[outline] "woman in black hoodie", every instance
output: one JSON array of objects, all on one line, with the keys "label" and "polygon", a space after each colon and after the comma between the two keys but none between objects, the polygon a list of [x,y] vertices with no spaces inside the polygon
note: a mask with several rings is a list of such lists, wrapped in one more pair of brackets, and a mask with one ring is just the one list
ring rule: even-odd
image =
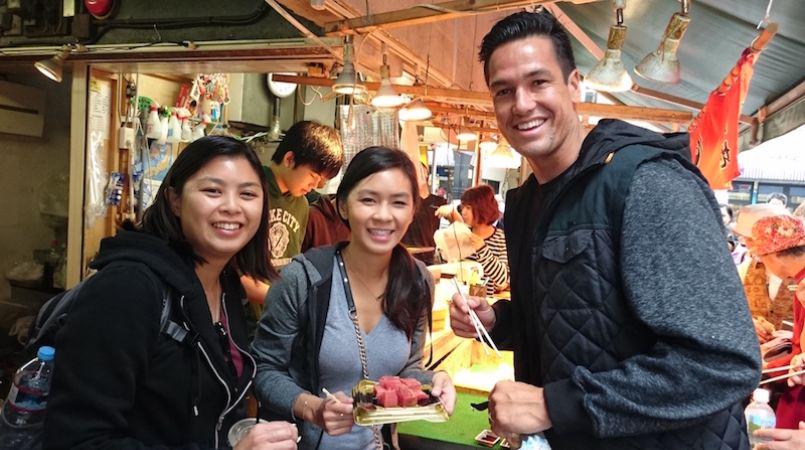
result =
[{"label": "woman in black hoodie", "polygon": [[[268,260],[266,183],[258,158],[245,144],[228,137],[207,137],[193,142],[179,155],[159,189],[154,204],[146,211],[139,231],[129,224],[114,237],[104,239],[92,267],[100,271],[82,286],[68,320],[56,338],[57,356],[45,427],[45,448],[91,448],[120,449],[171,448],[194,449],[227,447],[226,434],[231,424],[245,416],[243,401],[255,373],[255,363],[247,351],[242,304],[244,296],[237,275],[241,273],[263,280],[276,275]],[[297,432],[293,425],[282,422],[264,422],[254,427],[235,449],[295,449]],[[161,316],[165,299],[170,299],[169,326],[164,328]]]}]

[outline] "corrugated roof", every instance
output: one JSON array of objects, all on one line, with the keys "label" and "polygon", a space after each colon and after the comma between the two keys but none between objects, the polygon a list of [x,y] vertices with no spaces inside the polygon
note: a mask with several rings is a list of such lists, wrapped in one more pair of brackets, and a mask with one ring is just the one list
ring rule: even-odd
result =
[{"label": "corrugated roof", "polygon": [[[757,35],[756,26],[765,13],[767,2],[760,0],[692,0],[690,12],[692,19],[688,29],[681,42],[678,55],[681,65],[682,80],[677,86],[649,81],[634,74],[633,68],[647,53],[657,48],[667,23],[672,14],[679,11],[679,2],[670,0],[628,0],[623,20],[628,30],[623,52],[623,61],[635,81],[642,86],[703,103],[711,91],[716,88],[738,59],[743,49],[747,47]],[[769,18],[779,24],[779,31],[755,64],[755,72],[742,113],[751,115],[760,107],[791,89],[800,82],[805,74],[805,3],[801,0],[775,0]],[[576,5],[564,2],[556,4],[587,33],[601,48],[605,48],[609,26],[615,21],[610,0]],[[626,104],[668,108],[668,103],[628,92],[614,95]],[[574,39],[573,44],[577,64],[582,74],[587,74],[598,61]]]}]

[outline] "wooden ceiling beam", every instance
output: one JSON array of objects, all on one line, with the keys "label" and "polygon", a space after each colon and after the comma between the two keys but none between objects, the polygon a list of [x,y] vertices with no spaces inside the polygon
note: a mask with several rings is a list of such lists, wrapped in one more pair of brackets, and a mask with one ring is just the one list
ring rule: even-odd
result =
[{"label": "wooden ceiling beam", "polygon": [[[441,85],[448,87],[453,85],[452,78],[440,71],[432,67],[428,67],[428,63],[426,59],[421,57],[419,53],[412,50],[396,38],[389,33],[381,29],[377,29],[374,33],[369,34],[364,37],[370,39],[370,43],[379,47],[381,42],[387,45],[389,52],[396,54],[405,61],[418,69],[419,73],[413,74],[423,79],[427,67],[427,78]],[[362,13],[343,1],[333,0],[325,0],[325,9],[333,15],[349,19],[360,17]]]},{"label": "wooden ceiling beam", "polygon": [[488,133],[499,134],[500,132],[498,128],[485,127],[473,125],[463,125],[443,123],[436,121],[432,121],[432,126],[436,128],[453,130],[457,130],[460,128],[463,130],[467,130],[479,133]]},{"label": "wooden ceiling beam", "polygon": [[488,12],[493,12],[525,7],[548,2],[553,0],[453,0],[445,2],[432,4],[413,5],[409,8],[325,23],[323,29],[328,34],[368,33],[379,28],[387,30],[389,29],[453,19],[470,15]]},{"label": "wooden ceiling beam", "polygon": [[552,3],[544,5],[544,6],[586,50],[599,60],[603,58],[604,52],[579,26],[556,5]]},{"label": "wooden ceiling beam", "polygon": [[474,109],[462,108],[455,106],[432,102],[425,102],[426,106],[434,113],[445,114],[452,114],[461,115],[488,120],[496,120],[496,115],[492,112]]},{"label": "wooden ceiling beam", "polygon": [[[694,116],[690,111],[619,105],[612,105],[593,103],[576,103],[576,110],[579,115],[594,116],[598,117],[639,120],[645,120],[651,122],[678,124],[688,124]],[[453,107],[431,102],[426,102],[427,106],[435,113],[460,115],[488,120],[496,120],[495,113],[465,108]]]},{"label": "wooden ceiling beam", "polygon": [[[619,105],[610,105],[590,103],[576,103],[576,109],[579,114],[602,117],[642,120],[667,123],[688,123],[692,118],[692,113],[687,111]],[[419,86],[393,85],[395,90],[399,93],[430,98],[447,99],[455,103],[478,105],[491,107],[492,103],[488,93],[484,92]],[[462,115],[483,118],[487,120],[494,120],[494,113],[465,108],[451,107],[429,102],[428,107],[433,106],[432,111],[438,113]],[[277,81],[325,87],[332,87],[334,80],[328,78],[295,76],[275,74],[272,78]],[[381,83],[374,82],[365,82],[368,91],[376,91]]]},{"label": "wooden ceiling beam", "polygon": [[[424,96],[431,98],[443,99],[459,103],[474,104],[478,104],[486,106],[491,106],[491,101],[488,93],[484,92],[442,88],[427,86],[418,86],[396,85],[392,85],[397,93],[418,96]],[[293,76],[274,74],[273,79],[277,81],[325,87],[330,87],[335,83],[333,79],[318,77],[311,77]],[[381,84],[377,82],[363,82],[369,91],[376,91]]]}]

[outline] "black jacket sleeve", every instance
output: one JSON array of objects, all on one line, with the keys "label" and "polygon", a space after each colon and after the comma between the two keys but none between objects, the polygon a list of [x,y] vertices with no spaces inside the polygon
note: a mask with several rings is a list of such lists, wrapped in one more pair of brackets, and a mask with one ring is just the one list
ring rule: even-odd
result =
[{"label": "black jacket sleeve", "polygon": [[624,209],[620,259],[625,298],[636,319],[655,333],[656,341],[650,351],[626,359],[616,369],[594,373],[579,366],[570,379],[547,384],[545,388],[546,403],[556,433],[586,432],[601,438],[617,437],[671,430],[697,423],[745,398],[757,385],[760,375],[760,353],[742,286],[726,245],[718,208],[710,190],[702,180],[673,161],[652,161],[642,164],[636,172]]},{"label": "black jacket sleeve", "polygon": [[[150,276],[144,273],[144,268],[118,266],[105,268],[86,282],[74,302],[66,323],[57,335],[54,373],[44,428],[44,449],[124,449],[168,448],[163,446],[150,446],[127,436],[127,413],[134,407],[138,379],[146,374],[150,349],[154,346],[159,335],[161,289]],[[196,449],[196,445],[181,448]]]}]

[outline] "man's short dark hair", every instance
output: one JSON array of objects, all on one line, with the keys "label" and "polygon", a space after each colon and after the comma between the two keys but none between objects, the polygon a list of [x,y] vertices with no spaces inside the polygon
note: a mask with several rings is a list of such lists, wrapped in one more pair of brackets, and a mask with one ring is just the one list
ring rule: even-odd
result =
[{"label": "man's short dark hair", "polygon": [[561,68],[565,81],[576,67],[570,40],[567,32],[551,13],[544,9],[537,12],[520,12],[509,15],[496,23],[484,37],[480,46],[479,59],[484,65],[484,74],[487,85],[489,81],[488,66],[492,53],[500,46],[511,41],[532,36],[544,36],[549,38],[553,44],[555,54]]},{"label": "man's short dark hair", "polygon": [[273,162],[279,164],[288,152],[293,152],[295,166],[308,165],[317,173],[328,178],[333,178],[340,170],[344,162],[343,148],[339,134],[334,128],[326,126],[314,121],[300,121],[289,128],[272,157]]}]

